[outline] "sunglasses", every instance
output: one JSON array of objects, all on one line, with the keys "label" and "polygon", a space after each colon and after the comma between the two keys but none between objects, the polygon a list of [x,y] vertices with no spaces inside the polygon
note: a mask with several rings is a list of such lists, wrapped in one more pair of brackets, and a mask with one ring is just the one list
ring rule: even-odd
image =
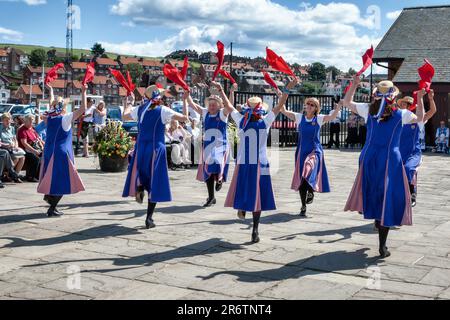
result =
[{"label": "sunglasses", "polygon": [[312,103],[308,102],[307,104],[306,102],[306,106],[315,107],[316,107],[316,105]]}]

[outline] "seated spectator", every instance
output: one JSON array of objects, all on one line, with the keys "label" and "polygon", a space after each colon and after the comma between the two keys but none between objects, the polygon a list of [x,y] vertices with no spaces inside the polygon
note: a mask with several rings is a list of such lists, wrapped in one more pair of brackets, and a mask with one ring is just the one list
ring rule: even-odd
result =
[{"label": "seated spectator", "polygon": [[172,120],[169,127],[166,132],[166,137],[172,147],[171,156],[172,163],[176,166],[186,166],[191,165],[190,154],[191,134],[188,133],[176,120]]},{"label": "seated spectator", "polygon": [[202,145],[202,136],[201,131],[198,127],[199,120],[191,118],[190,117],[190,122],[191,123],[186,126],[186,130],[188,131],[191,136],[191,160],[192,164],[198,164],[199,162]]},{"label": "seated spectator", "polygon": [[15,129],[11,124],[12,116],[8,113],[4,113],[1,118],[2,123],[0,126],[0,148],[7,150],[9,153],[14,165],[14,169],[16,173],[20,173],[24,165],[25,159],[25,151],[19,147],[18,142],[16,137],[16,133]]},{"label": "seated spectator", "polygon": [[[9,153],[8,150],[2,149],[0,149],[0,178],[2,178],[3,174],[3,172],[5,172],[9,175],[9,179],[10,179],[17,183],[21,183],[22,182],[18,175],[14,170],[14,165]],[[0,179],[0,188],[4,188],[2,181],[2,179]]]},{"label": "seated spectator", "polygon": [[17,135],[19,143],[19,147],[25,150],[25,165],[27,169],[26,177],[27,181],[32,182],[39,182],[39,172],[40,158],[43,152],[44,148],[44,143],[39,136],[33,127],[34,116],[30,115],[26,115],[24,121],[24,125],[19,128]]},{"label": "seated spectator", "polygon": [[42,121],[44,120],[43,117],[37,117],[36,122],[37,120],[37,123],[35,127],[35,129],[39,136],[41,140],[45,142],[46,138],[46,130],[47,128],[46,121]]},{"label": "seated spectator", "polygon": [[348,118],[347,122],[348,130],[348,136],[346,142],[346,148],[350,147],[354,148],[355,145],[359,144],[358,129],[358,125],[359,119],[358,115],[352,112],[351,113]]},{"label": "seated spectator", "polygon": [[448,152],[449,142],[449,129],[444,121],[440,121],[440,127],[437,129],[436,134],[436,152],[441,153],[446,153]]}]

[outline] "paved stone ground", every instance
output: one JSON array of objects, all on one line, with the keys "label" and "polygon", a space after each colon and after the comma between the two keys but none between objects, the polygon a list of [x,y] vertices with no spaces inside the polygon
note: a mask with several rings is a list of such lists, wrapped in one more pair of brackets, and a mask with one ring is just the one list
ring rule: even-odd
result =
[{"label": "paved stone ground", "polygon": [[[98,171],[95,159],[76,159],[88,191],[62,200],[62,207],[67,214],[61,219],[46,219],[46,207],[32,184],[10,185],[0,193],[0,299],[302,299],[450,299],[450,157],[426,156],[421,170],[419,203],[414,212],[414,225],[391,232],[389,243],[393,256],[386,260],[377,260],[377,236],[370,221],[364,221],[359,214],[342,212],[356,172],[358,152],[327,151],[326,156],[333,193],[325,195],[318,195],[307,219],[298,219],[299,197],[289,189],[293,164],[293,150],[282,150],[280,154],[281,169],[276,170],[277,161],[273,161],[273,180],[278,208],[275,212],[264,214],[261,227],[262,243],[250,245],[250,221],[239,222],[234,211],[222,207],[228,186],[219,194],[217,207],[206,209],[200,208],[206,197],[205,187],[194,180],[195,170],[171,172],[171,184],[175,201],[158,207],[156,216],[157,228],[150,231],[142,229],[145,207],[120,197],[125,174],[104,174]],[[77,274],[71,275],[78,267],[81,271],[80,288],[76,288]]]}]

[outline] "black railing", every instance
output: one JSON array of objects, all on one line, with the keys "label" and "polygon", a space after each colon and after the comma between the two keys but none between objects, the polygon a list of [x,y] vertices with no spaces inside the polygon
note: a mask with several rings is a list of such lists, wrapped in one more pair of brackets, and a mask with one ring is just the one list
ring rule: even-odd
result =
[{"label": "black railing", "polygon": [[[357,121],[356,125],[356,129],[351,129],[350,135],[351,141],[347,140],[349,136],[348,119],[350,112],[346,107],[341,111],[341,121],[339,125],[339,146],[344,147],[348,146],[347,142],[357,142],[353,145],[360,148],[365,140],[365,126],[362,121]],[[286,105],[287,109],[298,113],[302,112],[305,99],[312,97],[318,99],[321,105],[321,114],[329,114],[334,108],[334,104],[338,102],[340,98],[330,95],[313,95],[291,94],[288,99]],[[298,135],[295,123],[280,113],[272,128],[279,130],[279,138],[278,143],[280,147],[292,147],[297,145]],[[249,98],[253,96],[260,96],[272,109],[278,104],[278,98],[274,93],[235,92],[235,107],[246,103]],[[330,142],[331,124],[328,123],[322,126],[321,137],[321,142],[325,147]],[[358,101],[361,102],[369,102],[367,101]],[[271,141],[271,136],[268,140]]]}]

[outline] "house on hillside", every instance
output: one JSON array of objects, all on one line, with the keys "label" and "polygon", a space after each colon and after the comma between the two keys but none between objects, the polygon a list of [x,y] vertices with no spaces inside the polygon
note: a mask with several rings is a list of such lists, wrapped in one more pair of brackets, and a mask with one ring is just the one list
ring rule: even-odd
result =
[{"label": "house on hillside", "polygon": [[[435,92],[435,99],[438,111],[434,118],[428,123],[426,128],[427,144],[433,144],[435,130],[439,125],[440,120],[450,123],[450,5],[437,6],[405,8],[376,48],[374,58],[374,63],[387,63],[388,73],[388,78],[395,82],[404,95],[412,95],[413,91],[417,90],[419,77],[416,70],[424,63],[424,59],[428,59],[434,66],[436,71],[432,87]],[[426,108],[429,102],[425,99]]]}]

